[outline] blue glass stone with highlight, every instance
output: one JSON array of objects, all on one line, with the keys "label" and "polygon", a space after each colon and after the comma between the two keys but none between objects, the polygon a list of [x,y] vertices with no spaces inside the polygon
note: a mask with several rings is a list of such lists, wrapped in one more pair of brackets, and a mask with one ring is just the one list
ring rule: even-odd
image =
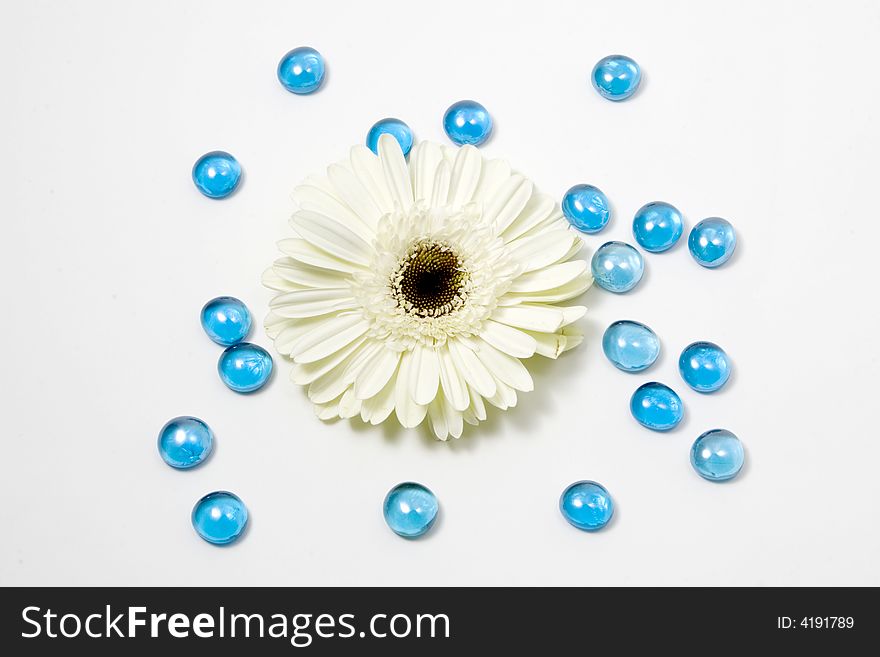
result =
[{"label": "blue glass stone with highlight", "polygon": [[635,321],[627,320],[621,320],[613,323],[607,328],[603,336],[602,345],[605,354],[609,361],[619,369],[628,372],[636,372],[644,370],[655,362],[660,352],[660,342],[654,331],[645,325]]},{"label": "blue glass stone with highlight", "polygon": [[566,218],[576,229],[586,233],[595,233],[601,231],[609,221],[611,213],[609,201],[605,194],[594,186],[586,184],[579,184],[570,188],[564,196],[561,207]]},{"label": "blue glass stone with highlight", "polygon": [[267,351],[261,347],[247,342],[241,342],[227,348],[221,355],[218,365],[218,369],[221,379],[225,385],[236,392],[245,393],[255,391],[264,386],[271,376],[273,365],[273,360]]},{"label": "blue glass stone with highlight", "polygon": [[699,392],[707,393],[717,391],[729,380],[731,366],[728,356],[724,350],[712,342],[701,341],[690,344],[683,350],[679,360],[679,367],[682,378],[693,389]]},{"label": "blue glass stone with highlight", "polygon": [[158,437],[158,449],[161,457],[169,466],[179,469],[188,469],[196,466],[203,462],[211,453],[213,446],[213,433],[206,423],[200,419],[189,416],[180,416],[168,421],[162,428]]},{"label": "blue glass stone with highlight", "polygon": [[420,484],[412,482],[404,482],[391,489],[385,498],[383,506],[384,517],[390,529],[400,536],[407,538],[414,538],[422,535],[430,529],[436,518],[439,509],[439,505],[436,497],[431,490]]},{"label": "blue glass stone with highlight", "polygon": [[592,83],[594,87],[604,98],[614,101],[625,100],[634,94],[638,88],[641,80],[641,73],[639,65],[631,58],[621,55],[611,55],[600,60],[595,66],[592,72]]},{"label": "blue glass stone with highlight", "polygon": [[596,283],[602,288],[615,293],[623,293],[632,289],[642,278],[644,271],[644,261],[642,256],[635,248],[628,244],[616,241],[611,241],[601,245],[594,254],[591,261],[591,270]]},{"label": "blue glass stone with highlight", "polygon": [[567,522],[579,529],[587,531],[596,531],[606,526],[613,516],[614,508],[613,499],[605,488],[600,484],[594,481],[584,480],[569,485],[561,495],[559,503],[560,511]]},{"label": "blue glass stone with highlight", "polygon": [[378,154],[378,143],[379,139],[382,134],[390,134],[398,141],[404,156],[408,155],[413,145],[414,140],[412,131],[408,125],[399,119],[393,118],[385,118],[375,123],[368,133],[366,140],[366,145],[373,153]]},{"label": "blue glass stone with highlight", "polygon": [[637,211],[633,220],[633,233],[636,240],[644,249],[650,252],[662,252],[672,247],[680,238],[683,232],[683,222],[681,213],[671,204],[660,201],[656,201],[645,205]]},{"label": "blue glass stone with highlight", "polygon": [[242,169],[235,157],[225,151],[212,151],[200,157],[193,166],[192,177],[194,184],[201,193],[210,198],[219,199],[227,197],[235,191],[241,180]]},{"label": "blue glass stone with highlight", "polygon": [[472,145],[477,146],[485,142],[491,134],[493,125],[492,118],[484,106],[472,100],[462,100],[449,107],[443,118],[443,127],[448,137],[457,145]]},{"label": "blue glass stone with highlight", "polygon": [[278,65],[277,76],[282,85],[290,92],[301,95],[313,93],[322,85],[325,74],[325,62],[321,54],[312,47],[297,47],[283,56]]},{"label": "blue glass stone with highlight", "polygon": [[735,249],[737,240],[733,226],[727,220],[717,217],[712,217],[703,220],[693,227],[689,235],[688,244],[691,255],[702,266],[708,268],[715,268],[727,262],[733,254]]},{"label": "blue glass stone with highlight", "polygon": [[198,501],[192,511],[191,520],[194,528],[201,538],[210,543],[218,545],[224,545],[232,542],[239,538],[245,530],[248,520],[248,510],[240,498],[232,493],[225,491],[216,491],[206,495]]},{"label": "blue glass stone with highlight", "polygon": [[201,312],[201,323],[204,330],[210,339],[221,346],[229,346],[240,342],[246,338],[250,330],[252,321],[250,312],[243,302],[233,297],[225,296],[215,298],[206,303]]},{"label": "blue glass stone with highlight", "polygon": [[706,479],[712,481],[722,481],[731,479],[737,475],[743,466],[745,454],[742,444],[738,437],[731,432],[723,429],[715,429],[703,433],[693,444],[690,457],[691,463],[696,472]]},{"label": "blue glass stone with highlight", "polygon": [[657,431],[667,431],[678,425],[683,418],[683,406],[680,397],[670,388],[662,383],[650,382],[639,387],[633,394],[630,404],[631,413],[638,422],[647,428]]}]

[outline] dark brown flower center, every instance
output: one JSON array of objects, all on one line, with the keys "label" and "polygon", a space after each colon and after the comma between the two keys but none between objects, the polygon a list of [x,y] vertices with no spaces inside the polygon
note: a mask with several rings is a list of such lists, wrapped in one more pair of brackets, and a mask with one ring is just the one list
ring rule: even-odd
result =
[{"label": "dark brown flower center", "polygon": [[412,247],[407,256],[402,262],[392,285],[395,289],[396,296],[407,312],[425,317],[435,317],[447,314],[460,307],[466,298],[465,285],[468,279],[468,273],[462,267],[458,257],[448,246],[434,242],[419,242]]}]

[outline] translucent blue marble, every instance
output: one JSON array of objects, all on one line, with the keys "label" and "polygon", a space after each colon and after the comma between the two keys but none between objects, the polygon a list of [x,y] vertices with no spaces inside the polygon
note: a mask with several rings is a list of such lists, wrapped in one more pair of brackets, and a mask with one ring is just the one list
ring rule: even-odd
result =
[{"label": "translucent blue marble", "polygon": [[229,346],[240,342],[246,338],[250,330],[252,321],[250,312],[243,302],[233,297],[224,296],[215,298],[206,303],[201,311],[201,324],[208,337],[214,342],[223,346]]},{"label": "translucent blue marble", "polygon": [[579,184],[570,188],[563,197],[562,208],[564,214],[573,227],[585,233],[595,233],[601,231],[609,221],[611,213],[609,201],[605,194],[594,186],[586,184]]},{"label": "translucent blue marble", "polygon": [[309,94],[315,91],[322,85],[325,74],[325,64],[324,59],[320,53],[311,47],[297,47],[283,56],[278,65],[277,72],[278,79],[287,90],[296,94]]},{"label": "translucent blue marble", "polygon": [[690,457],[691,463],[696,472],[706,479],[713,481],[722,481],[731,479],[739,473],[744,463],[745,454],[742,444],[738,437],[731,432],[723,429],[715,429],[703,433],[693,444]]},{"label": "translucent blue marble", "polygon": [[633,233],[636,240],[644,249],[650,252],[662,252],[672,247],[680,238],[683,232],[683,222],[681,213],[671,204],[659,201],[646,204],[638,210],[633,219]]},{"label": "translucent blue marble", "polygon": [[210,198],[217,199],[225,198],[235,191],[241,180],[242,169],[235,157],[225,151],[212,151],[200,157],[193,166],[192,177],[194,184],[201,193]]},{"label": "translucent blue marble", "polygon": [[408,538],[414,538],[422,535],[430,529],[436,518],[439,508],[437,498],[431,490],[420,484],[412,482],[404,482],[391,489],[385,498],[383,506],[384,517],[390,529],[400,536]]},{"label": "translucent blue marble", "polygon": [[484,106],[472,100],[462,100],[449,107],[443,118],[443,127],[448,137],[457,145],[472,145],[477,146],[485,142],[491,135],[493,124],[492,118]]},{"label": "translucent blue marble", "polygon": [[594,87],[604,98],[614,101],[625,100],[634,94],[638,88],[641,80],[641,73],[639,65],[631,58],[621,55],[611,55],[600,60],[595,66],[592,72],[592,83]]},{"label": "translucent blue marble", "polygon": [[694,390],[705,393],[713,392],[721,388],[729,380],[731,366],[728,356],[724,350],[712,342],[702,341],[690,344],[683,350],[679,360],[679,367],[682,378]]},{"label": "translucent blue marble", "polygon": [[241,342],[227,348],[221,355],[218,365],[218,369],[221,379],[225,385],[234,391],[244,393],[251,392],[263,387],[270,378],[273,367],[273,360],[267,351],[261,347],[247,342]]},{"label": "translucent blue marble", "polygon": [[733,254],[736,246],[736,235],[733,227],[727,220],[717,217],[712,217],[703,220],[693,227],[689,235],[688,244],[691,255],[701,265],[708,268],[715,268],[727,262]]},{"label": "translucent blue marble", "polygon": [[378,145],[379,137],[383,134],[391,134],[398,142],[405,157],[408,155],[413,145],[414,140],[413,133],[409,126],[401,120],[394,118],[385,118],[377,122],[373,125],[368,133],[366,140],[366,144],[374,153],[378,154]]},{"label": "translucent blue marble", "polygon": [[596,283],[602,288],[615,293],[623,293],[632,289],[642,278],[644,271],[644,261],[642,256],[635,248],[628,244],[616,241],[611,241],[601,245],[594,254],[591,261],[591,270]]},{"label": "translucent blue marble", "polygon": [[605,488],[600,484],[594,481],[584,480],[569,485],[561,495],[559,503],[560,510],[564,518],[576,528],[588,531],[596,531],[606,526],[613,516],[614,508],[613,499]]},{"label": "translucent blue marble", "polygon": [[630,406],[631,413],[636,420],[645,427],[657,431],[667,431],[678,425],[683,418],[683,406],[680,397],[670,388],[662,383],[650,382],[639,387],[634,393],[631,399]]},{"label": "translucent blue marble", "polygon": [[638,322],[629,320],[621,320],[613,323],[607,328],[603,336],[602,345],[605,354],[609,361],[619,369],[628,372],[636,372],[644,370],[655,362],[660,352],[660,341],[654,331],[647,326]]},{"label": "translucent blue marble", "polygon": [[240,498],[232,493],[225,491],[216,491],[206,495],[197,502],[192,512],[191,519],[194,528],[201,538],[210,543],[220,545],[231,543],[240,537],[245,530],[248,520],[248,510]]},{"label": "translucent blue marble", "polygon": [[169,466],[179,469],[188,469],[196,466],[203,462],[211,453],[213,446],[213,433],[206,423],[200,419],[189,416],[181,416],[168,421],[162,428],[158,437],[158,449],[161,457]]}]

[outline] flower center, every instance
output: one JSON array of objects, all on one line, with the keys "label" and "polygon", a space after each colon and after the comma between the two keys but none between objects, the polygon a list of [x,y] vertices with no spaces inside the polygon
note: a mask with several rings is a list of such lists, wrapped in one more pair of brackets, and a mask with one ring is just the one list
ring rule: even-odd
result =
[{"label": "flower center", "polygon": [[400,262],[391,282],[395,298],[407,313],[421,317],[439,317],[450,313],[461,307],[467,299],[467,283],[470,275],[461,265],[458,255],[447,244],[431,241],[421,241],[414,244]]}]

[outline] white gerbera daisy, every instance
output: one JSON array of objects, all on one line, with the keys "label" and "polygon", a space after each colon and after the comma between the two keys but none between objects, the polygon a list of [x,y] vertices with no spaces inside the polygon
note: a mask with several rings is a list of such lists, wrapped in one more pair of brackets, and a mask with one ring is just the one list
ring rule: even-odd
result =
[{"label": "white gerbera daisy", "polygon": [[293,193],[301,208],[290,221],[298,237],[278,242],[283,256],[264,274],[263,283],[278,293],[264,324],[278,351],[293,360],[292,381],[305,386],[320,419],[359,417],[377,425],[394,413],[404,427],[415,427],[428,417],[437,438],[460,437],[464,421],[474,425],[487,417],[484,400],[503,410],[516,405],[518,391],[533,390],[532,378],[521,360],[537,354],[552,358],[577,345],[583,338],[569,326],[584,314],[585,307],[556,305],[582,294],[593,282],[585,261],[572,259],[583,245],[551,198],[534,191],[532,183],[500,160],[485,160],[474,147],[452,148],[423,141],[413,148],[408,165],[395,138],[382,135],[377,156],[364,146],[353,146],[349,160],[329,166],[326,176],[309,178]]}]

